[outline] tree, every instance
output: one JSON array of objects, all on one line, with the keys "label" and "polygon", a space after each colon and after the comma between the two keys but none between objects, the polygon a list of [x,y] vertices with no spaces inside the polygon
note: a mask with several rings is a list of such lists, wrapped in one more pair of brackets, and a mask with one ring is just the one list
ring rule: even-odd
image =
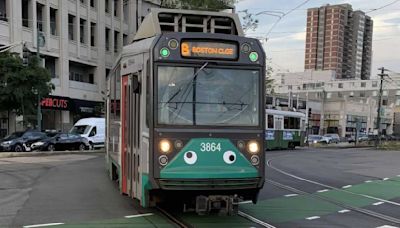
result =
[{"label": "tree", "polygon": [[236,0],[162,0],[161,2],[161,6],[166,8],[183,9],[198,10],[202,10],[217,11],[225,9],[230,9],[234,7],[234,4],[238,1]]},{"label": "tree", "polygon": [[14,53],[5,52],[0,54],[0,111],[13,111],[18,115],[32,114],[36,113],[36,109],[38,104],[38,98],[46,96],[54,89],[54,85],[50,82],[51,78],[50,74],[47,69],[40,66],[38,57],[34,56],[30,58],[27,66],[23,65],[22,60],[18,54]]},{"label": "tree", "polygon": [[267,59],[266,69],[265,84],[266,94],[267,96],[272,95],[275,93],[274,88],[274,79],[272,79],[273,68],[272,68],[270,63],[270,59]]}]

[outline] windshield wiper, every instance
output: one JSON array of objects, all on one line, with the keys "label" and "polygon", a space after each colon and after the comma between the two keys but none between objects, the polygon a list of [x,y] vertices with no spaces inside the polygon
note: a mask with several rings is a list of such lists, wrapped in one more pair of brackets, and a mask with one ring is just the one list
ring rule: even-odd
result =
[{"label": "windshield wiper", "polygon": [[186,85],[182,86],[169,98],[165,104],[166,105],[170,103],[174,103],[175,102],[171,102],[183,89],[184,88],[185,88],[185,92],[182,94],[185,94],[190,85],[201,71],[208,65],[208,62],[206,62],[189,78],[192,78]]}]

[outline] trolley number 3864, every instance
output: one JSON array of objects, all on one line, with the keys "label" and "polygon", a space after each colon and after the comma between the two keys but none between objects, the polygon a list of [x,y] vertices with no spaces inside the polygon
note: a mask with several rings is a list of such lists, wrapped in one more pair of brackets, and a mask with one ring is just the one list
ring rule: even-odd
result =
[{"label": "trolley number 3864", "polygon": [[205,152],[210,152],[221,151],[221,143],[200,143],[200,151]]}]

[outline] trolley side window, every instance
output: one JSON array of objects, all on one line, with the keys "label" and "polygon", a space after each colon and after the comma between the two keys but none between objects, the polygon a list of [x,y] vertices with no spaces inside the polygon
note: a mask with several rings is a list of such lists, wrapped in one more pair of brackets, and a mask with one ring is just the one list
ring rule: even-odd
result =
[{"label": "trolley side window", "polygon": [[292,117],[284,117],[284,129],[301,129],[300,126],[300,122],[301,124],[300,118]]},{"label": "trolley side window", "polygon": [[267,128],[269,129],[273,129],[274,127],[274,120],[273,115],[267,115]]}]

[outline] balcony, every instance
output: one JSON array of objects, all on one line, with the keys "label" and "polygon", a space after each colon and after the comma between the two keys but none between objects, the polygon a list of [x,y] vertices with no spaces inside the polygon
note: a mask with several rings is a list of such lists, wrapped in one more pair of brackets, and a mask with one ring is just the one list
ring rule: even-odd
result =
[{"label": "balcony", "polygon": [[96,92],[94,93],[98,92],[98,86],[96,84],[92,84],[83,82],[73,81],[70,80],[69,83],[69,88],[74,89],[83,90],[81,91]]}]

